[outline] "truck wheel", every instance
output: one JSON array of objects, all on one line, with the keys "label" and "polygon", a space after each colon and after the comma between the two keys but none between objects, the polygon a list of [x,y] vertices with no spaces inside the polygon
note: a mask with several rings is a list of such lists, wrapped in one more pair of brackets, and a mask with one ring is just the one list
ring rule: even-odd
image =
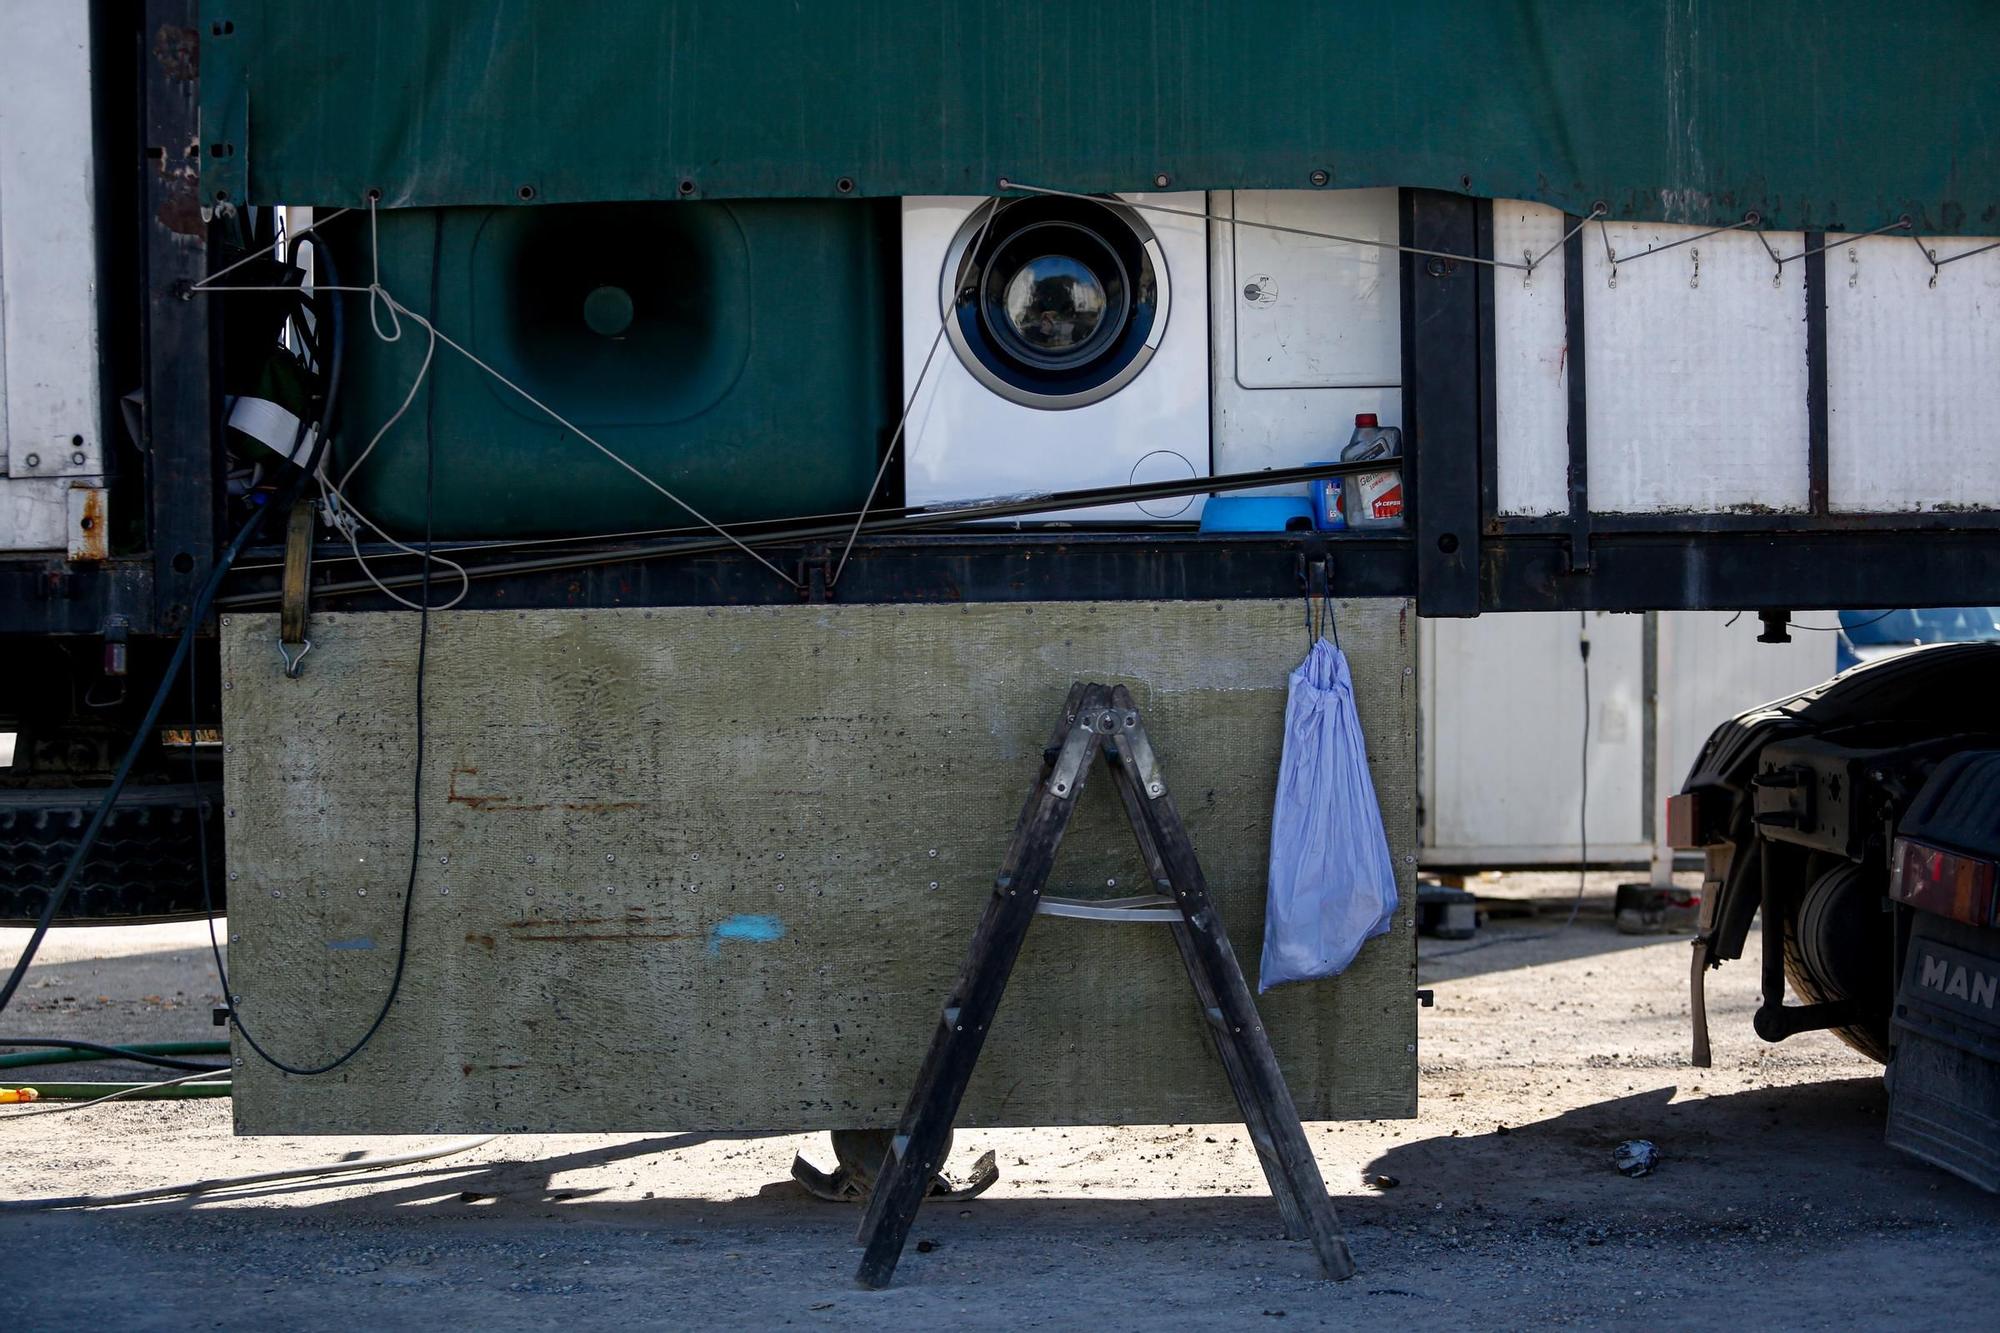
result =
[{"label": "truck wheel", "polygon": [[1864,866],[1841,862],[1817,878],[1808,887],[1786,923],[1783,964],[1788,983],[1804,1004],[1848,999],[1859,1005],[1863,1021],[1830,1030],[1860,1054],[1886,1064],[1889,1055],[1888,1029],[1893,997],[1887,921],[1878,908],[1884,889]]},{"label": "truck wheel", "polygon": [[[55,920],[57,924],[125,924],[204,916],[199,867],[198,808],[207,822],[206,838],[212,891],[217,911],[223,908],[223,836],[217,787],[128,786],[112,811]],[[103,796],[101,790],[87,788],[0,790],[0,925],[32,925],[38,918]]]}]

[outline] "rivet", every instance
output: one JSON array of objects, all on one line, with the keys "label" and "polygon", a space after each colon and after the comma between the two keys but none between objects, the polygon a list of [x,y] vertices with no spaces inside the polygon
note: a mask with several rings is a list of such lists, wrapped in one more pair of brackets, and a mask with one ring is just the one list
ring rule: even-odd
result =
[{"label": "rivet", "polygon": [[233,944],[240,943],[241,938],[240,934],[232,934],[230,937],[230,943]]},{"label": "rivet", "polygon": [[785,854],[782,850],[776,853],[776,859],[781,861],[785,859]]},{"label": "rivet", "polygon": [[1406,1044],[1406,1053],[1415,1053],[1416,1049],[1416,1045],[1414,1043]]},{"label": "rivet", "polygon": [[233,753],[233,744],[225,744],[224,749],[225,753]]},{"label": "rivet", "polygon": [[1165,173],[1155,174],[1154,183],[1157,188],[1164,189],[1169,186],[1171,178]]},{"label": "rivet", "polygon": [[616,859],[615,854],[611,853],[606,853],[604,859],[607,864],[615,863]]},{"label": "rivet", "polygon": [[1402,675],[1409,676],[1413,674],[1413,668],[1409,666],[1404,666]]},{"label": "rivet", "polygon": [[525,856],[525,863],[531,865],[535,864],[537,859],[535,854],[530,853]]},{"label": "rivet", "polygon": [[245,1066],[245,1062],[244,1058],[239,1056],[235,1058],[234,1063],[235,1067],[242,1068]]},{"label": "rivet", "polygon": [[775,887],[777,893],[783,893],[786,886],[782,883],[778,883]]},{"label": "rivet", "polygon": [[40,456],[36,453],[28,453],[24,461],[29,468],[34,468],[39,466],[40,462]]},{"label": "rivet", "polygon": [[86,456],[84,452],[79,450],[72,453],[72,463],[80,466],[86,462]]},{"label": "rivet", "polygon": [[271,891],[271,897],[274,899],[278,899],[282,898],[282,889],[273,888]]},{"label": "rivet", "polygon": [[937,857],[938,854],[937,849],[933,848],[928,850],[928,857],[933,859]]},{"label": "rivet", "polygon": [[529,896],[533,896],[537,890],[531,885],[526,888],[526,892]]},{"label": "rivet", "polygon": [[1406,853],[1403,858],[1404,864],[1414,864],[1416,857],[1412,854]]},{"label": "rivet", "polygon": [[1117,887],[1117,881],[1115,877],[1106,879],[1106,887],[1113,888]]},{"label": "rivet", "polygon": [[226,690],[233,690],[233,681],[225,681],[222,687]]},{"label": "rivet", "polygon": [[362,887],[357,890],[357,895],[361,897],[367,896],[367,891],[365,887]]},{"label": "rivet", "polygon": [[450,861],[449,853],[444,853],[439,855],[438,861],[442,865],[448,865]]},{"label": "rivet", "polygon": [[1323,169],[1316,169],[1311,172],[1309,177],[1311,184],[1317,187],[1322,187],[1328,184],[1330,177],[1328,172]]},{"label": "rivet", "polygon": [[449,896],[450,890],[449,885],[441,885],[439,891],[441,896]]},{"label": "rivet", "polygon": [[232,1006],[240,1006],[242,1003],[242,998],[240,994],[232,994],[229,998]]},{"label": "rivet", "polygon": [[238,872],[232,871],[228,873],[228,880],[232,882],[236,881],[239,877]]},{"label": "rivet", "polygon": [[236,810],[232,807],[230,808],[226,808],[225,812],[227,817],[232,818],[236,817]]},{"label": "rivet", "polygon": [[928,888],[933,891],[937,890],[939,887],[939,882],[934,880],[929,882]]},{"label": "rivet", "polygon": [[700,855],[697,851],[690,854],[690,860],[698,861],[700,859]]}]

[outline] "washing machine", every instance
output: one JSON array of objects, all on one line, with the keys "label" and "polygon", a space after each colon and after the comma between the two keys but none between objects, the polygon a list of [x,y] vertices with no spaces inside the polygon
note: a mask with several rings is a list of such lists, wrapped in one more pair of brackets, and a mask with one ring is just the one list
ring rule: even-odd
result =
[{"label": "washing machine", "polygon": [[[1043,196],[998,201],[967,197],[910,197],[903,202],[903,390],[911,406],[903,450],[906,503],[916,505],[1209,476],[1210,370],[1205,196],[1198,192],[1094,198]],[[1148,524],[1198,521],[1204,497],[1190,496],[1035,516],[1027,521]],[[1179,210],[1173,213],[1132,206],[1135,202]]]}]

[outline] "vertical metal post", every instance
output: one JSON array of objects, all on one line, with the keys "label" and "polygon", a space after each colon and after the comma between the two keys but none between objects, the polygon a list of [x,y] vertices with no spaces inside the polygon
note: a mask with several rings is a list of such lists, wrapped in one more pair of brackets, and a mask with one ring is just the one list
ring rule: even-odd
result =
[{"label": "vertical metal post", "polygon": [[144,210],[141,221],[145,290],[142,313],[143,445],[147,453],[151,543],[154,554],[155,624],[166,633],[184,627],[196,591],[216,557],[219,459],[207,305],[188,290],[203,276],[207,261],[208,229],[201,189],[199,0],[146,0],[143,40]]},{"label": "vertical metal post", "polygon": [[1647,718],[1650,769],[1647,800],[1646,825],[1651,840],[1650,885],[1661,888],[1671,887],[1674,865],[1674,849],[1669,845],[1664,803],[1677,790],[1678,776],[1674,771],[1671,740],[1672,712],[1669,702],[1672,677],[1670,669],[1674,632],[1674,613],[1646,612],[1648,625]]},{"label": "vertical metal post", "polygon": [[1569,568],[1572,573],[1587,574],[1591,571],[1587,409],[1585,311],[1582,219],[1565,215],[1564,224],[1569,234],[1564,249],[1566,357],[1565,362],[1568,390],[1568,510],[1570,534]]},{"label": "vertical metal post", "polygon": [[1806,323],[1808,370],[1808,481],[1810,513],[1819,517],[1829,513],[1828,465],[1829,408],[1828,403],[1828,341],[1827,334],[1825,233],[1809,232],[1805,236]]},{"label": "vertical metal post", "polygon": [[[1490,304],[1482,302],[1482,284],[1491,285],[1484,266],[1434,255],[1411,254],[1401,264],[1403,296],[1405,525],[1414,540],[1418,606],[1427,616],[1470,616],[1479,613],[1479,547],[1482,528],[1483,374],[1489,362],[1483,351],[1482,312],[1490,319]],[[1405,244],[1449,253],[1480,254],[1482,240],[1490,250],[1490,226],[1480,227],[1481,201],[1444,192],[1409,190],[1402,193],[1401,237]]]}]

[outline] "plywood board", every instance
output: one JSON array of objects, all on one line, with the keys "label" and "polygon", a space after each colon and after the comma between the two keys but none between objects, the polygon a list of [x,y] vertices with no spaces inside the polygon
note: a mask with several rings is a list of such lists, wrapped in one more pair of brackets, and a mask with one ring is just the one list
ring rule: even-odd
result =
[{"label": "plywood board", "polygon": [[1984,240],[1927,238],[1918,246],[1902,235],[1849,240],[1827,253],[1828,409],[1828,478],[1830,505],[1835,512],[1909,512],[2000,508],[2000,385],[1993,372],[2000,360],[2000,249],[1972,257],[1934,271],[1924,249],[1943,259],[1979,246]]},{"label": "plywood board", "polygon": [[[1621,513],[1802,511],[1808,500],[1809,449],[1804,264],[1788,265],[1780,279],[1765,242],[1784,255],[1803,248],[1803,234],[1731,232],[1695,239],[1706,227],[1592,222],[1583,232],[1589,491],[1593,511]],[[1680,243],[1666,253],[1644,253]]]},{"label": "plywood board", "polygon": [[[1238,949],[1254,980],[1287,673],[1306,649],[1298,602],[1211,604],[1079,603],[439,613],[430,622],[422,844],[403,992],[375,1044],[335,1076],[287,1078],[242,1050],[234,1112],[244,1133],[819,1129],[894,1123],[979,913],[1052,721],[1073,678],[1127,682],[1135,692]],[[315,650],[300,680],[279,674],[274,616],[226,616],[223,628],[232,983],[252,1032],[293,1064],[327,1059],[364,1029],[389,982],[409,865],[416,618],[403,613],[315,616]],[[1165,929],[1038,921],[966,1100],[961,1124],[1220,1121],[1236,1114]],[[1339,980],[1281,988],[1260,1003],[1306,1117],[1395,1117],[1414,1113],[1414,954],[1408,905],[1414,853],[1414,619],[1404,601],[1339,604],[1374,779],[1405,891],[1405,909]],[[1108,783],[1088,786],[1051,884],[1058,893],[1130,893],[1140,866]]]},{"label": "plywood board", "polygon": [[1560,514],[1568,509],[1568,394],[1564,264],[1559,246],[1565,231],[1566,216],[1554,208],[1513,199],[1493,202],[1494,256],[1512,263],[1540,259],[1531,275],[1503,269],[1494,272],[1496,435],[1496,498],[1500,513],[1511,516]]}]

